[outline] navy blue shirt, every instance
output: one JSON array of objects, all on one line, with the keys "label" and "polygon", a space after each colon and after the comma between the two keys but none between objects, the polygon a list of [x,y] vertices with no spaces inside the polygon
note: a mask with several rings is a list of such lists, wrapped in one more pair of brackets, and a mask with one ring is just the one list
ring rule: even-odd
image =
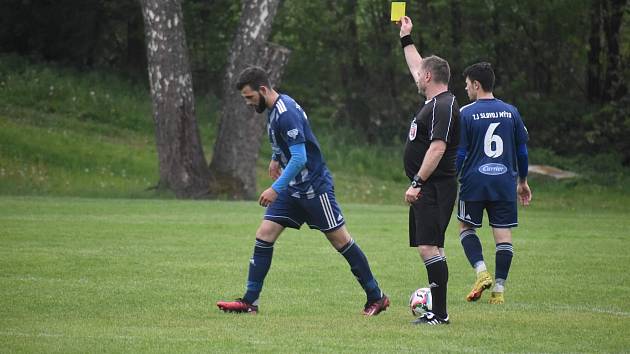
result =
[{"label": "navy blue shirt", "polygon": [[272,146],[273,158],[279,162],[282,168],[286,166],[291,157],[289,146],[304,143],[306,148],[307,161],[305,166],[288,185],[288,192],[293,197],[310,199],[333,188],[332,176],[327,168],[318,142],[312,131],[306,114],[297,102],[287,95],[281,94],[268,114],[268,134]]},{"label": "navy blue shirt", "polygon": [[461,124],[460,149],[466,150],[466,158],[463,165],[460,178],[461,187],[460,192],[460,199],[466,201],[516,201],[516,186],[518,173],[517,160],[517,148],[528,141],[528,134],[518,110],[513,106],[498,99],[492,99],[480,99],[461,108],[460,113]]}]

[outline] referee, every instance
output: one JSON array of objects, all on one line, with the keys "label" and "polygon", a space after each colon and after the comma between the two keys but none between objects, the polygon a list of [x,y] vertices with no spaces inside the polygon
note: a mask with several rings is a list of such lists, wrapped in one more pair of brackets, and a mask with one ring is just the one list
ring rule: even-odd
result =
[{"label": "referee", "polygon": [[432,296],[432,312],[427,312],[412,323],[434,325],[449,324],[449,317],[447,311],[447,295],[448,269],[444,252],[445,233],[452,213],[457,193],[456,170],[456,156],[459,140],[459,108],[454,95],[448,91],[450,69],[447,61],[437,56],[430,56],[423,59],[413,44],[411,37],[412,23],[410,18],[406,16],[401,19],[400,39],[406,61],[420,94],[426,97],[424,104],[412,119],[404,152],[404,165],[406,174],[411,183],[405,194],[405,201],[410,205],[409,216],[409,245],[417,248],[426,268]]}]

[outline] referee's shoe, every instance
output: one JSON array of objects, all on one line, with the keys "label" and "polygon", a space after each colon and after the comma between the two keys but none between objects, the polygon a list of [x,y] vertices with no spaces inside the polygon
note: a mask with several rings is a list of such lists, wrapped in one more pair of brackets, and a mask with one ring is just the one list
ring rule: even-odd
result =
[{"label": "referee's shoe", "polygon": [[421,324],[428,325],[446,325],[450,324],[449,318],[447,314],[446,318],[441,318],[431,312],[426,312],[421,316],[417,319],[411,322],[412,324],[417,325],[423,325]]}]

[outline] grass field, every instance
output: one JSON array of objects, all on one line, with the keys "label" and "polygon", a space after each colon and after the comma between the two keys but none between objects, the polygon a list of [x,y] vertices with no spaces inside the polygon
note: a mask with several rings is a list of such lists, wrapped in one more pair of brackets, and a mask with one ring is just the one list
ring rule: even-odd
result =
[{"label": "grass field", "polygon": [[[416,251],[407,247],[407,210],[400,202],[407,183],[401,168],[402,141],[386,145],[369,145],[350,133],[321,123],[327,117],[315,117],[312,121],[336,181],[337,198],[344,209],[350,231],[366,253],[379,282],[394,303],[382,316],[366,319],[359,314],[365,298],[343,258],[334,251],[317,231],[287,231],[276,245],[273,264],[262,295],[259,316],[239,316],[218,312],[215,301],[242,296],[255,233],[263,210],[252,202],[204,201],[175,201],[170,193],[150,190],[157,181],[157,160],[147,88],[104,72],[79,72],[52,65],[31,63],[21,58],[0,56],[0,352],[462,352],[630,352],[630,235],[630,168],[621,166],[617,153],[559,156],[541,147],[530,150],[530,162],[550,164],[580,173],[580,178],[560,182],[531,176],[534,204],[520,214],[521,227],[516,230],[514,262],[507,285],[507,305],[469,304],[463,300],[474,278],[459,244],[455,222],[451,223],[446,244],[450,270],[449,305],[452,326],[437,328],[412,328],[407,303],[411,291],[426,284],[426,273]],[[219,107],[216,97],[197,97],[197,115],[207,160],[211,160]],[[259,192],[269,185],[266,170],[269,147],[264,142],[257,167]],[[493,246],[487,226],[481,232],[488,264],[493,271]]]},{"label": "grass field", "polygon": [[[465,259],[452,222],[446,245],[450,271],[449,294],[450,326],[436,328],[412,327],[407,302],[411,291],[426,284],[426,273],[415,251],[406,246],[406,207],[345,204],[340,196],[351,233],[364,250],[381,285],[394,302],[389,310],[374,318],[364,318],[359,314],[365,298],[344,261],[315,230],[287,231],[277,243],[273,263],[261,299],[261,313],[255,316],[220,313],[213,303],[242,295],[255,230],[263,210],[252,202],[188,202],[172,200],[90,199],[77,198],[0,196],[0,352],[454,352],[622,352],[630,350],[630,256],[628,252],[630,221],[626,198],[616,204],[593,204],[582,208],[580,200],[558,207],[556,200],[540,193],[533,207],[521,211],[521,226],[516,230],[514,263],[508,280],[505,306],[492,306],[484,302],[470,304],[463,301],[474,275]],[[493,269],[493,246],[486,226],[480,231],[489,266]]]}]

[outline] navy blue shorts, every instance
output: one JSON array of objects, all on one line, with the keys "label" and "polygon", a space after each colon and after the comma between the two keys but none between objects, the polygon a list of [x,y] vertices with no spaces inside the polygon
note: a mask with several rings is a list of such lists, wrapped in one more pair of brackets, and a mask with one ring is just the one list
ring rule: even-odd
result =
[{"label": "navy blue shorts", "polygon": [[275,201],[267,207],[264,217],[265,220],[269,220],[277,223],[285,227],[299,229],[303,223],[307,223],[310,228],[319,230],[326,233],[331,232],[339,228],[345,224],[345,220],[337,203],[333,191],[329,191],[309,199],[303,199],[291,197],[287,192],[280,193]]},{"label": "navy blue shorts", "polygon": [[464,201],[460,200],[459,203],[457,216],[458,220],[478,228],[482,227],[483,213],[484,208],[487,212],[490,226],[496,228],[509,228],[518,226],[517,217],[517,201]]}]

